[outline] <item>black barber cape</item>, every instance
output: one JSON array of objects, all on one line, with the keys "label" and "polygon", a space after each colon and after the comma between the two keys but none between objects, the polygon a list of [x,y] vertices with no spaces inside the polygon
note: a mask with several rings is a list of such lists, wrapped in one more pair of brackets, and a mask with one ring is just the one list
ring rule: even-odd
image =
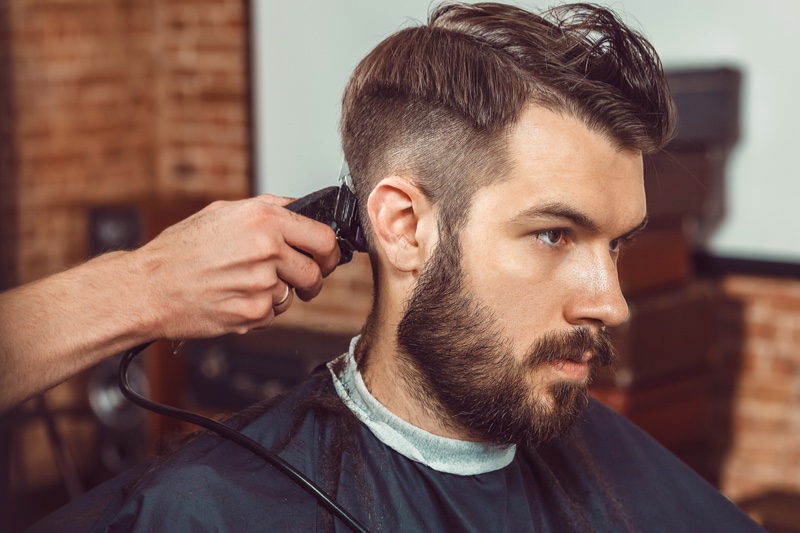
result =
[{"label": "black barber cape", "polygon": [[[268,404],[249,409],[228,422],[271,449],[317,482],[372,532],[623,532],[760,532],[760,528],[717,491],[635,426],[594,400],[570,434],[535,449],[518,448],[510,465],[479,475],[444,474],[401,455],[376,438],[370,430],[353,415],[336,394],[328,368],[319,369],[301,385]],[[189,531],[271,532],[350,531],[307,493],[259,457],[211,433],[201,433],[172,455],[153,461],[99,487],[34,526],[33,531]]]}]

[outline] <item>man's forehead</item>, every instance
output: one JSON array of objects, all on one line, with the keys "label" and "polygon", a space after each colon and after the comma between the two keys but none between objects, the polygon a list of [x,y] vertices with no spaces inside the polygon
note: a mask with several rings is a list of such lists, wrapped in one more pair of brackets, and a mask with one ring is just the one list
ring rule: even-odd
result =
[{"label": "man's forehead", "polygon": [[558,114],[541,107],[531,106],[522,115],[519,122],[509,135],[510,169],[505,177],[478,191],[476,201],[487,203],[481,216],[486,216],[490,213],[499,220],[506,221],[539,218],[569,220],[588,229],[616,231],[622,228],[629,229],[639,224],[647,213],[644,192],[642,155],[637,152],[620,150],[606,137],[589,129],[581,122],[567,115]]},{"label": "man's forehead", "polygon": [[591,127],[574,115],[532,103],[525,106],[518,119],[508,132],[509,154],[513,159],[523,158],[551,165],[560,165],[560,171],[569,171],[577,160],[591,154],[598,149],[627,155],[641,163],[641,151],[622,148],[617,141],[604,132]]}]

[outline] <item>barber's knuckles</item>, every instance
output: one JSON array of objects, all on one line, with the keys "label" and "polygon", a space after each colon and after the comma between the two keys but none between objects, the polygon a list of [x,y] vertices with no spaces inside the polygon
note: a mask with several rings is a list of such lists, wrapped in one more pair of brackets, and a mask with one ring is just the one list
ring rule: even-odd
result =
[{"label": "barber's knuckles", "polygon": [[238,307],[237,313],[241,326],[249,329],[261,324],[266,320],[271,320],[276,315],[273,306],[273,298],[272,294],[264,294],[257,298],[251,298],[243,300]]}]

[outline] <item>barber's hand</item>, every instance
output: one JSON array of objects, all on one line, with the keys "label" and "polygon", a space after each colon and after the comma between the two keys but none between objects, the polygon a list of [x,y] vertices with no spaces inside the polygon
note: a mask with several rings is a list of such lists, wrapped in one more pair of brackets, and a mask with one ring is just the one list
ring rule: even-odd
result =
[{"label": "barber's hand", "polygon": [[[323,279],[337,267],[340,255],[334,234],[330,227],[282,208],[292,200],[266,195],[235,202],[215,202],[191,217],[167,229],[155,239],[135,252],[134,268],[141,269],[136,274],[145,276],[147,292],[141,315],[146,327],[151,327],[157,337],[177,339],[210,337],[233,332],[244,333],[252,329],[269,326],[277,315],[287,310],[293,301],[293,290],[302,299],[308,301],[321,291]],[[293,248],[307,252],[311,258]]]}]

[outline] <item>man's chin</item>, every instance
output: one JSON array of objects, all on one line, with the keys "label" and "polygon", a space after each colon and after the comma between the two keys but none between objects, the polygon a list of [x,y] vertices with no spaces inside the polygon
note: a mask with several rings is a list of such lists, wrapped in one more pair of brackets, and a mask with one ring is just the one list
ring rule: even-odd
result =
[{"label": "man's chin", "polygon": [[547,393],[540,393],[526,414],[519,417],[512,426],[507,426],[501,435],[488,436],[490,441],[499,445],[515,444],[527,447],[536,447],[568,434],[588,404],[588,394],[587,387],[584,383],[572,381],[559,381],[550,386]]},{"label": "man's chin", "polygon": [[584,379],[580,381],[568,380],[559,381],[552,385],[548,397],[547,406],[540,404],[540,412],[533,423],[540,427],[530,435],[534,438],[527,437],[528,444],[537,445],[561,437],[570,431],[588,404],[588,389]]},{"label": "man's chin", "polygon": [[583,381],[561,380],[552,385],[551,392],[554,402],[554,414],[558,415],[558,412],[569,412],[577,409],[580,413],[588,404],[588,384]]},{"label": "man's chin", "polygon": [[576,403],[580,405],[583,398],[588,396],[588,388],[586,383],[582,380],[574,380],[560,379],[554,381],[548,388],[546,394],[540,394],[535,401],[538,405],[538,409],[542,415],[550,417],[560,417],[561,413],[571,411]]}]

